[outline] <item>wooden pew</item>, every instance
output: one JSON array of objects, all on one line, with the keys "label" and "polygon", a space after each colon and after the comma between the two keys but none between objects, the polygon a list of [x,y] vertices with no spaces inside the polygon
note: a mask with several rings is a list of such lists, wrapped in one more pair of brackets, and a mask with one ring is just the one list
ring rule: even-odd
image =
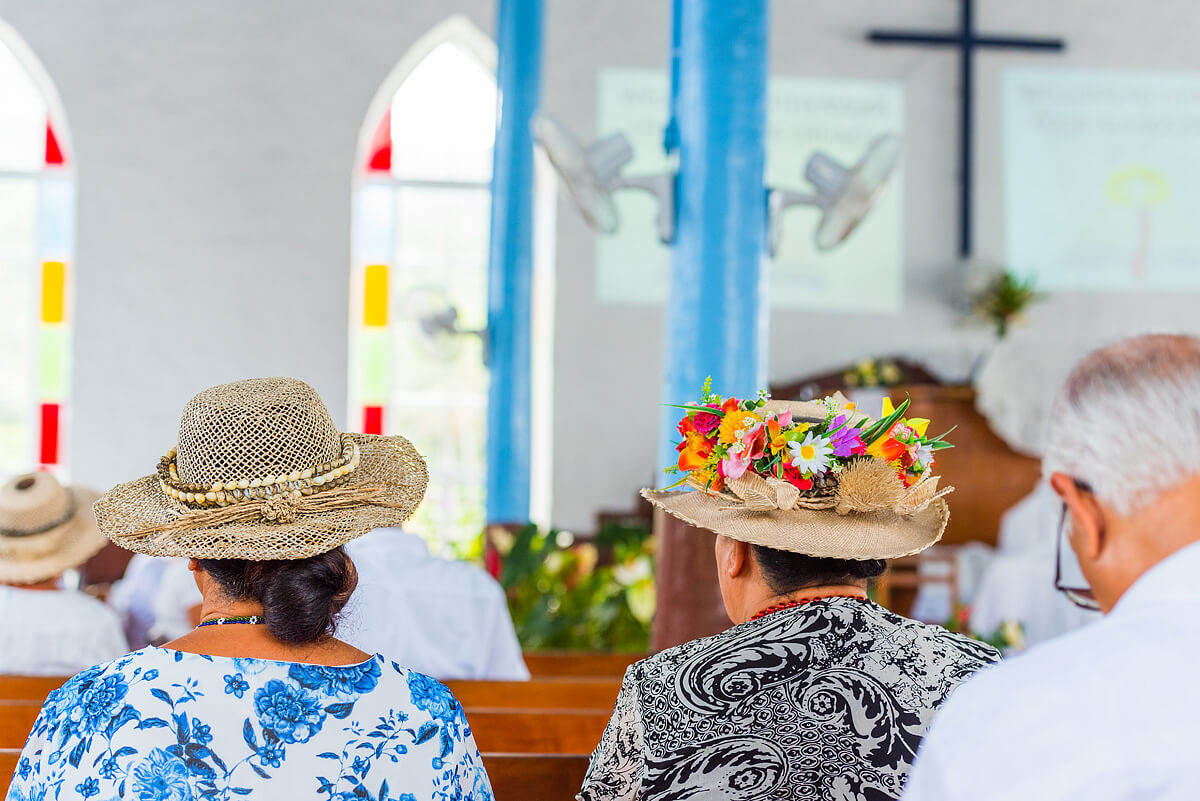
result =
[{"label": "wooden pew", "polygon": [[467,718],[481,752],[508,752],[538,754],[590,754],[598,743],[611,715],[610,711],[580,710],[561,710],[466,709]]},{"label": "wooden pew", "polygon": [[50,692],[60,687],[70,677],[60,676],[46,677],[38,676],[0,675],[0,701],[34,701],[43,702]]},{"label": "wooden pew", "polygon": [[[600,739],[611,713],[605,710],[550,709],[530,710],[495,708],[475,708],[465,710],[480,751],[523,753],[570,754],[590,754]],[[40,701],[2,701],[0,705],[0,748],[22,748],[39,712]]]},{"label": "wooden pew", "polygon": [[[453,680],[444,682],[467,711],[476,708],[534,709],[612,710],[620,688],[620,680],[613,678],[584,678],[548,678],[529,681],[499,681]],[[0,689],[0,698],[4,697]]]},{"label": "wooden pew", "polygon": [[40,711],[42,701],[0,701],[0,749],[14,748],[18,750],[23,747],[30,731]]},{"label": "wooden pew", "polygon": [[520,754],[484,753],[483,760],[491,782],[496,801],[572,801],[582,784],[588,765],[589,757],[580,755]]},{"label": "wooden pew", "polygon": [[9,785],[18,765],[21,748],[4,748],[0,750],[0,787],[6,797]]},{"label": "wooden pew", "polygon": [[528,652],[523,654],[527,667],[534,678],[563,677],[608,677],[622,678],[628,666],[646,656],[646,654],[628,653],[550,651],[546,652]]},{"label": "wooden pew", "polygon": [[[540,678],[532,681],[504,681],[450,680],[445,682],[464,708],[545,709],[612,710],[620,687],[620,680],[615,678]],[[65,682],[66,677],[39,677],[0,675],[0,702],[44,702],[47,695]]]}]

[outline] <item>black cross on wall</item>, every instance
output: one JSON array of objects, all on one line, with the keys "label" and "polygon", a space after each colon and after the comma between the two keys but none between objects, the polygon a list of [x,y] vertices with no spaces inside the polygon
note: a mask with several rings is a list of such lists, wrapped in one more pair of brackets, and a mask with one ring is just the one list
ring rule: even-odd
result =
[{"label": "black cross on wall", "polygon": [[868,33],[868,40],[877,43],[960,47],[960,145],[959,252],[962,257],[968,257],[972,249],[972,180],[973,60],[976,48],[994,48],[1028,50],[1061,51],[1066,47],[1062,39],[1023,38],[1008,36],[987,36],[976,33],[974,27],[974,0],[961,0],[961,26],[957,32],[928,32],[872,31]]}]

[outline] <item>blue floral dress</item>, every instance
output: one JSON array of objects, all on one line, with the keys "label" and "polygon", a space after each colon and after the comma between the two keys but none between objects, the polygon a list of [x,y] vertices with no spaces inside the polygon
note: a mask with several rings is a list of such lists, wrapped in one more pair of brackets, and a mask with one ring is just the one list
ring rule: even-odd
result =
[{"label": "blue floral dress", "polygon": [[52,799],[135,799],[139,801],[180,801],[241,798],[340,801],[491,801],[489,782],[463,710],[446,686],[377,656],[357,665],[330,667],[264,660],[206,656],[149,647],[78,674],[48,697],[23,750],[7,801],[40,801]]}]

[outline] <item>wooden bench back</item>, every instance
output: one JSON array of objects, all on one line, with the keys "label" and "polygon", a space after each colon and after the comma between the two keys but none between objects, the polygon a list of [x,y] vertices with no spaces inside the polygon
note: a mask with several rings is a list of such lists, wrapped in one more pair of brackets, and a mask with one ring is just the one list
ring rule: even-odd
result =
[{"label": "wooden bench back", "polygon": [[620,680],[613,678],[585,678],[548,678],[529,681],[492,681],[458,680],[444,682],[465,709],[470,710],[474,708],[539,709],[613,710],[620,687]]},{"label": "wooden bench back", "polygon": [[14,748],[19,749],[23,747],[27,738],[40,711],[42,701],[0,701],[0,749]]},{"label": "wooden bench back", "polygon": [[29,701],[36,700],[42,703],[51,691],[57,689],[65,683],[69,677],[57,676],[48,677],[36,676],[0,675],[0,700],[9,701]]},{"label": "wooden bench back", "polygon": [[482,758],[490,779],[496,801],[573,801],[583,782],[589,763],[589,757],[580,755],[526,754],[492,754],[485,753]]},{"label": "wooden bench back", "polygon": [[526,665],[534,678],[555,677],[598,677],[621,678],[628,666],[646,656],[646,654],[624,653],[574,652],[528,652],[523,654]]},{"label": "wooden bench back", "polygon": [[[549,709],[586,709],[609,710],[613,708],[620,686],[620,678],[566,677],[553,677],[528,681],[499,681],[453,680],[445,682],[464,708]],[[41,704],[50,692],[58,688],[66,681],[66,677],[39,677],[0,675],[0,702],[13,701],[36,701]]]},{"label": "wooden bench back", "polygon": [[[592,710],[554,709],[531,710],[474,708],[465,710],[480,751],[524,753],[590,754],[599,741],[610,716],[610,711]],[[24,702],[0,701],[0,748],[22,748],[39,712],[41,702]]]}]

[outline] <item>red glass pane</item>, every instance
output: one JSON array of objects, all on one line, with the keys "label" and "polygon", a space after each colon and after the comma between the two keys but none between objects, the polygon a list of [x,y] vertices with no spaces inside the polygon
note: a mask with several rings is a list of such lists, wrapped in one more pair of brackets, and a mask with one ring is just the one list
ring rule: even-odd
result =
[{"label": "red glass pane", "polygon": [[47,403],[41,406],[40,463],[44,465],[54,465],[58,463],[59,453],[59,414],[60,406],[56,403]]},{"label": "red glass pane", "polygon": [[65,159],[51,124],[47,119],[46,128],[45,164],[50,165],[64,165]]},{"label": "red glass pane", "polygon": [[368,150],[368,157],[367,170],[372,171],[390,172],[391,168],[392,147],[391,130],[391,113],[389,108],[384,113],[372,137]]},{"label": "red glass pane", "polygon": [[365,406],[363,414],[363,433],[378,435],[382,433],[383,406]]}]

